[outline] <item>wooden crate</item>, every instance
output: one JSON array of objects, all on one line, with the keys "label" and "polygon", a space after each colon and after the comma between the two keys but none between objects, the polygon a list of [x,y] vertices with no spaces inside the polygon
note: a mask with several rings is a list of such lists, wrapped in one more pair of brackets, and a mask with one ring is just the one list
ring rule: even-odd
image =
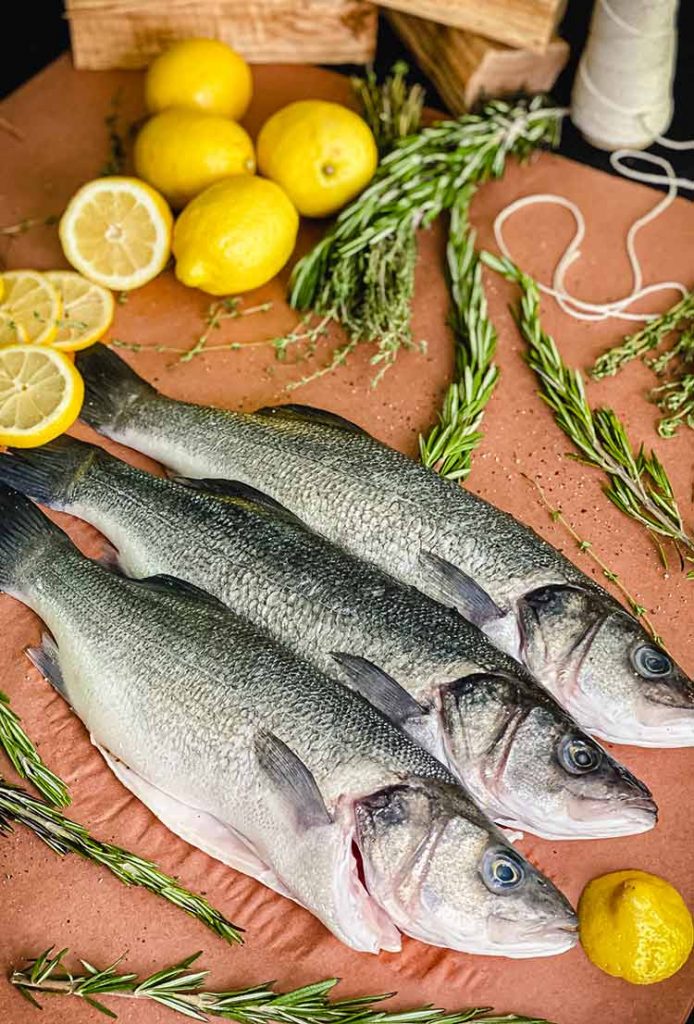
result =
[{"label": "wooden crate", "polygon": [[512,48],[467,31],[389,10],[388,17],[423,71],[430,77],[449,111],[457,115],[468,109],[482,96],[495,97],[524,90],[532,93],[550,90],[568,60],[570,46],[562,39],[555,37],[542,55],[526,49]]},{"label": "wooden crate", "polygon": [[364,0],[208,0],[66,0],[74,63],[79,69],[138,68],[146,66],[153,57],[175,40],[191,37],[208,37],[224,40],[252,63],[365,63],[373,59],[376,44],[377,8]]},{"label": "wooden crate", "polygon": [[567,0],[378,0],[381,5],[438,23],[454,26],[509,45],[538,52],[545,52],[555,35],[557,26],[565,10]]}]

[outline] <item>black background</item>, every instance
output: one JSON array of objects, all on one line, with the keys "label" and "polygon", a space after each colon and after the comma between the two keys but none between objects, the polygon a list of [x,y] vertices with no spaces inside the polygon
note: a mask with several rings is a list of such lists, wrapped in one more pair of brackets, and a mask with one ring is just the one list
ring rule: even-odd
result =
[{"label": "black background", "polygon": [[[5,96],[69,47],[69,34],[61,0],[20,0],[20,4],[13,4],[11,18],[6,18],[2,36],[2,58],[0,62],[0,95]],[[667,135],[675,140],[694,137],[694,119],[692,115],[694,100],[694,3],[690,0],[683,0],[679,17],[679,44],[675,90],[675,116]],[[570,62],[552,91],[559,104],[568,105],[573,77],[587,35],[592,4],[584,0],[569,0],[567,11],[559,32],[571,44],[572,56]],[[606,170],[610,169],[607,155],[586,144],[567,119],[564,127],[560,151],[572,158]],[[382,76],[399,56],[408,59],[407,52],[386,21],[382,16],[375,70]],[[694,179],[694,151],[673,153],[654,148],[654,152],[662,152],[674,163],[679,176]],[[433,87],[409,60],[413,76],[426,86],[429,105],[443,107]],[[357,69],[344,67],[337,69],[351,72]]]}]

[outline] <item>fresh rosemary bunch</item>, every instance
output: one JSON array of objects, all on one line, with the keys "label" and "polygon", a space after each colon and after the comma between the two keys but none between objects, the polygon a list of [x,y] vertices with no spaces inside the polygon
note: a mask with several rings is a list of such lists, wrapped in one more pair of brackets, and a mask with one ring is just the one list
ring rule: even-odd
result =
[{"label": "fresh rosemary bunch", "polygon": [[54,956],[51,948],[37,957],[29,960],[26,969],[13,971],[10,981],[37,1007],[42,1007],[32,993],[73,995],[114,1019],[117,1015],[94,997],[114,996],[157,1003],[198,1021],[205,1021],[212,1017],[236,1021],[242,1024],[338,1024],[345,1022],[364,1024],[463,1024],[468,1021],[480,1024],[549,1024],[541,1019],[512,1016],[487,1016],[487,1009],[470,1009],[450,1014],[429,1005],[410,1010],[390,1012],[374,1008],[376,1004],[391,997],[393,993],[331,1001],[330,994],[339,979],[328,979],[285,993],[275,993],[272,983],[239,990],[216,992],[203,990],[202,986],[209,972],[205,970],[190,970],[201,954],[196,953],[141,980],[133,973],[117,973],[122,957],[106,968],[98,969],[85,960],[81,960],[85,973],[80,975],[64,970],[63,960],[68,951],[64,949]]},{"label": "fresh rosemary bunch", "polygon": [[69,792],[64,782],[47,768],[30,739],[21,727],[20,720],[11,708],[9,698],[0,691],[0,744],[20,777],[33,784],[48,802],[55,806],[67,806],[70,802]]},{"label": "fresh rosemary bunch", "polygon": [[694,292],[690,292],[677,304],[661,316],[651,321],[638,332],[627,337],[623,342],[604,353],[598,358],[591,371],[592,376],[597,379],[614,374],[628,362],[638,357],[645,358],[646,354],[657,348],[673,334],[677,336],[672,345],[650,360],[645,360],[659,377],[676,367],[670,379],[652,390],[649,397],[665,415],[659,420],[658,431],[662,437],[672,437],[683,423],[694,430],[694,374],[687,371],[694,368]]},{"label": "fresh rosemary bunch", "polygon": [[608,479],[604,492],[617,507],[647,528],[657,538],[672,541],[681,559],[683,550],[689,560],[694,556],[694,537],[686,531],[667,473],[654,452],[647,453],[642,445],[635,453],[621,422],[612,410],[605,408],[591,409],[586,398],[583,378],[580,372],[567,367],[562,360],[554,341],[541,327],[539,291],[535,282],[507,259],[485,253],[482,258],[491,267],[520,286],[522,294],[517,321],[528,348],[526,360],[539,379],[542,397],[554,412],[556,422],[580,451],[579,460],[604,471]]},{"label": "fresh rosemary bunch", "polygon": [[408,85],[406,80],[409,69],[405,61],[397,61],[383,83],[379,85],[373,68],[368,68],[364,78],[356,76],[351,79],[351,85],[361,104],[363,115],[371,129],[381,154],[389,151],[398,140],[416,132],[420,126],[424,101],[424,89],[417,84]]},{"label": "fresh rosemary bunch", "polygon": [[361,341],[377,345],[371,362],[379,368],[375,381],[393,364],[401,347],[413,347],[410,320],[416,257],[416,230],[427,227],[443,212],[452,208],[462,189],[502,175],[508,157],[525,158],[539,146],[557,144],[563,112],[539,96],[529,100],[487,102],[479,113],[462,115],[459,119],[440,121],[399,141],[382,159],[373,181],[340,215],[320,243],[295,266],[290,284],[290,304],[298,310],[308,310],[341,323],[349,339],[333,357],[340,362]]},{"label": "fresh rosemary bunch", "polygon": [[11,832],[13,823],[22,823],[58,854],[75,853],[86,859],[105,867],[125,884],[144,888],[162,897],[198,919],[216,934],[231,943],[242,942],[241,930],[230,922],[205,899],[186,890],[173,878],[165,874],[152,862],[115,845],[102,842],[92,837],[85,827],[65,817],[58,811],[20,788],[9,783],[0,776],[0,834]]},{"label": "fresh rosemary bunch", "polygon": [[460,193],[451,210],[447,252],[448,279],[452,302],[451,323],[455,338],[456,380],[448,387],[438,422],[425,437],[421,435],[419,440],[421,461],[448,480],[462,480],[470,473],[472,452],[480,443],[482,436],[479,429],[487,403],[497,383],[499,371],[493,361],[497,337],[487,313],[487,306],[482,280],[480,258],[475,249],[475,235],[468,222],[469,205],[475,190],[473,186],[466,186]]}]

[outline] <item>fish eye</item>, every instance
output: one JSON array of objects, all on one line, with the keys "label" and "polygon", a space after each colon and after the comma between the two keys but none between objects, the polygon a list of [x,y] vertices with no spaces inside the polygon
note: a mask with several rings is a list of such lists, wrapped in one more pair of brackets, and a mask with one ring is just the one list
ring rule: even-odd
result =
[{"label": "fish eye", "polygon": [[637,673],[647,679],[654,679],[664,677],[670,674],[673,669],[673,662],[665,652],[658,648],[649,644],[641,644],[634,649],[631,656],[633,665]]},{"label": "fish eye", "polygon": [[572,736],[564,736],[561,741],[558,750],[559,761],[566,771],[572,774],[583,774],[597,770],[602,760],[602,752],[598,747],[578,737]]},{"label": "fish eye", "polygon": [[494,894],[505,895],[517,890],[525,880],[525,867],[519,856],[512,851],[497,847],[488,849],[483,856],[481,866],[483,883]]}]

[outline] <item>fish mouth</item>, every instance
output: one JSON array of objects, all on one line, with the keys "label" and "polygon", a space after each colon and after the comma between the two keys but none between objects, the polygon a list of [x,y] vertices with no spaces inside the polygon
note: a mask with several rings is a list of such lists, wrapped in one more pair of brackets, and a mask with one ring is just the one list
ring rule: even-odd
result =
[{"label": "fish mouth", "polygon": [[678,748],[694,746],[694,708],[661,704],[651,701],[644,701],[639,718],[630,719],[628,733],[623,732],[625,721],[612,721],[607,729],[604,721],[589,730],[595,735],[610,742],[649,748]]},{"label": "fish mouth", "polygon": [[610,838],[640,834],[651,830],[656,825],[658,818],[658,806],[652,798],[640,795],[620,800],[603,800],[577,797],[572,799],[569,805],[569,813],[565,838],[590,839]]},{"label": "fish mouth", "polygon": [[494,916],[488,921],[487,940],[480,943],[479,948],[469,950],[477,954],[500,956],[515,959],[555,956],[570,950],[578,942],[578,923],[575,913],[567,913],[565,921],[541,922],[534,924],[519,926],[519,922],[499,916]]}]

